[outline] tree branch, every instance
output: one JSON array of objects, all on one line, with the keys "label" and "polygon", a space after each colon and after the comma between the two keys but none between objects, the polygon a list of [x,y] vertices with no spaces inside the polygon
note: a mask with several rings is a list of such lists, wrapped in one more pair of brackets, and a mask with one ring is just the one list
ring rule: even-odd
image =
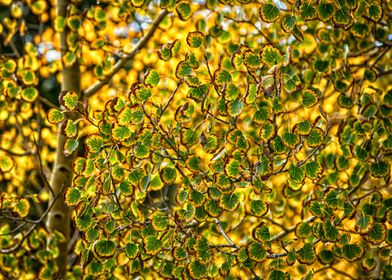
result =
[{"label": "tree branch", "polygon": [[91,96],[104,86],[104,85],[108,83],[113,76],[122,69],[124,65],[136,55],[142,48],[146,46],[151,37],[153,36],[159,25],[164,18],[169,12],[165,10],[158,15],[156,19],[152,22],[150,30],[138,41],[129,54],[117,61],[112,70],[103,80],[97,82],[85,90],[83,92],[83,98],[87,98]]}]

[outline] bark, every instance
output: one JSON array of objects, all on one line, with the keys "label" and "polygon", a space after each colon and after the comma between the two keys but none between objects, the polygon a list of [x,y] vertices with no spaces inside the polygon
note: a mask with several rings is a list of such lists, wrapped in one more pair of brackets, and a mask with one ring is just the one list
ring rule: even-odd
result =
[{"label": "bark", "polygon": [[[64,242],[58,243],[59,255],[56,261],[58,268],[58,274],[55,279],[65,279],[67,267],[68,244],[70,239],[70,226],[71,222],[70,217],[70,209],[65,205],[63,193],[61,194],[54,204],[48,215],[47,222],[47,227],[50,233],[57,231],[61,232],[65,238]],[[56,157],[50,180],[50,183],[55,195],[65,191],[69,187],[71,186],[73,177],[72,165],[75,154],[68,156],[64,155],[63,149],[66,137],[61,134],[61,124],[59,124],[57,136],[57,140]],[[62,90],[72,90],[80,94],[80,70],[79,65],[77,62],[70,67],[62,66]],[[57,0],[57,15],[66,18],[68,4],[71,2],[68,0]],[[60,45],[62,56],[66,53],[67,49],[66,38],[67,34],[67,30],[60,33]],[[53,201],[54,197],[51,198]]]}]

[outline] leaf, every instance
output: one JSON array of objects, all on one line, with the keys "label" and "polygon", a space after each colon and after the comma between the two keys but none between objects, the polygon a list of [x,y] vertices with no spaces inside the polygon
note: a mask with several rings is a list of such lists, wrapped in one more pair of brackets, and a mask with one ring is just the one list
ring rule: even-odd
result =
[{"label": "leaf", "polygon": [[75,152],[78,147],[79,143],[80,142],[74,139],[67,139],[65,143],[64,142],[63,152],[65,156],[69,156],[70,155],[74,152]]},{"label": "leaf", "polygon": [[192,74],[192,69],[188,61],[183,61],[179,62],[176,68],[176,74],[175,74],[178,79],[181,79]]},{"label": "leaf", "polygon": [[264,21],[270,23],[276,21],[279,17],[279,10],[275,5],[270,3],[271,4],[266,4],[261,6],[260,11],[260,18]]},{"label": "leaf", "polygon": [[362,234],[364,234],[368,233],[371,229],[373,225],[373,217],[369,215],[362,215],[362,216],[358,218],[356,223],[355,226],[355,230]]},{"label": "leaf", "polygon": [[383,10],[381,5],[378,1],[374,1],[368,8],[368,12],[370,19],[377,22],[381,20],[383,15]]},{"label": "leaf", "polygon": [[361,263],[363,268],[368,271],[372,271],[376,266],[377,265],[377,261],[373,258],[367,258],[363,259]]},{"label": "leaf", "polygon": [[190,194],[190,198],[194,203],[195,206],[198,207],[203,205],[206,197],[205,196],[204,194],[196,190],[192,190]]},{"label": "leaf", "polygon": [[299,123],[294,126],[294,131],[296,134],[304,136],[309,134],[311,130],[312,129],[311,124],[309,120],[306,120]]},{"label": "leaf", "polygon": [[312,233],[312,228],[309,223],[305,222],[302,222],[298,223],[295,229],[295,231],[296,235],[300,238],[305,238],[309,237]]},{"label": "leaf", "polygon": [[241,167],[241,163],[236,159],[232,158],[226,163],[225,168],[225,172],[229,177],[234,178],[238,177],[238,176],[240,173]]},{"label": "leaf", "polygon": [[323,167],[322,166],[319,162],[315,161],[311,162],[309,162],[305,164],[305,168],[306,176],[314,180],[318,178],[322,175],[323,171]]},{"label": "leaf", "polygon": [[228,108],[228,112],[230,116],[235,117],[239,116],[241,113],[243,109],[243,103],[238,99],[236,99],[229,103]]},{"label": "leaf", "polygon": [[321,263],[325,265],[332,264],[334,262],[335,258],[333,251],[324,249],[322,249],[318,254],[318,258]]},{"label": "leaf", "polygon": [[168,167],[164,167],[160,172],[160,177],[163,183],[164,183],[167,185],[169,185],[173,184],[176,179],[177,175],[176,171],[174,168]]},{"label": "leaf", "polygon": [[155,231],[163,231],[167,229],[168,225],[168,218],[166,214],[161,212],[155,212],[152,216],[151,220],[151,224]]},{"label": "leaf", "polygon": [[246,250],[249,258],[254,261],[257,262],[261,262],[265,260],[267,255],[267,253],[263,246],[260,242],[252,241],[247,245]]},{"label": "leaf", "polygon": [[153,87],[157,86],[160,80],[159,73],[154,69],[149,69],[144,76],[144,83],[146,86],[150,86]]},{"label": "leaf", "polygon": [[210,216],[216,218],[220,216],[222,212],[222,210],[219,206],[217,202],[214,200],[208,200],[204,205],[204,209],[207,213]]},{"label": "leaf", "polygon": [[317,13],[320,20],[325,21],[331,19],[334,13],[334,5],[331,3],[322,3],[324,2],[317,4]]},{"label": "leaf", "polygon": [[361,259],[364,253],[364,250],[360,245],[356,244],[345,244],[342,248],[342,257],[351,262]]},{"label": "leaf", "polygon": [[261,223],[253,229],[252,233],[252,237],[256,240],[260,242],[264,242],[269,241],[271,237],[268,225],[262,222],[263,223]]},{"label": "leaf", "polygon": [[118,125],[118,126],[113,127],[111,132],[112,134],[113,139],[117,141],[124,141],[129,137],[131,136],[131,130],[126,126],[122,126]]},{"label": "leaf", "polygon": [[24,198],[20,199],[18,199],[13,208],[13,212],[17,213],[19,216],[19,217],[23,218],[27,216],[29,213],[30,208],[30,204],[28,200]]},{"label": "leaf", "polygon": [[79,98],[77,93],[73,91],[62,91],[60,94],[59,98],[60,104],[69,110],[73,110],[76,108]]},{"label": "leaf", "polygon": [[76,122],[75,122],[71,120],[67,120],[64,124],[62,128],[63,128],[63,132],[67,137],[72,138],[76,136],[78,131]]},{"label": "leaf", "polygon": [[92,134],[88,136],[85,141],[86,147],[89,153],[97,153],[102,149],[104,142],[104,141],[103,137],[97,134]]},{"label": "leaf", "polygon": [[287,15],[282,19],[281,26],[284,32],[288,33],[292,31],[294,28],[297,22],[297,20],[296,16],[292,15]]},{"label": "leaf", "polygon": [[310,108],[314,106],[318,103],[318,97],[316,93],[312,90],[308,89],[305,89],[302,93],[302,103],[305,108]]},{"label": "leaf", "polygon": [[71,67],[76,61],[77,57],[75,53],[71,52],[67,52],[63,57],[63,61],[65,66],[67,67]]},{"label": "leaf", "polygon": [[181,133],[181,143],[186,146],[189,147],[190,147],[198,143],[199,139],[199,134],[197,131],[190,129],[183,129]]},{"label": "leaf", "polygon": [[260,137],[264,139],[265,140],[269,140],[276,136],[276,131],[275,126],[272,122],[272,121],[267,120],[262,126],[260,129],[259,133]]},{"label": "leaf", "polygon": [[373,163],[370,166],[370,171],[372,175],[373,176],[378,178],[389,175],[390,173],[390,165],[388,162],[382,161],[380,159],[380,161]]},{"label": "leaf", "polygon": [[278,270],[274,270],[270,273],[269,278],[269,280],[286,280],[291,278],[288,278],[286,274],[282,271]]},{"label": "leaf", "polygon": [[251,51],[250,50],[245,52],[244,51],[242,58],[243,56],[243,61],[246,66],[252,69],[255,69],[261,65],[261,61],[259,56]]},{"label": "leaf", "polygon": [[305,20],[311,20],[316,18],[317,16],[316,11],[316,7],[315,9],[314,4],[305,1],[300,5],[299,10]]},{"label": "leaf", "polygon": [[316,127],[312,129],[308,136],[308,145],[311,147],[316,147],[321,145],[324,141],[324,133],[322,129],[317,127]]},{"label": "leaf", "polygon": [[47,120],[52,124],[57,124],[61,122],[65,119],[65,115],[60,110],[53,108],[52,108],[48,111],[47,116]]},{"label": "leaf", "polygon": [[271,44],[266,44],[262,49],[260,54],[262,62],[268,66],[268,67],[272,67],[273,66],[281,63],[283,59],[283,57],[278,48],[277,48]]},{"label": "leaf", "polygon": [[373,244],[379,244],[383,242],[385,240],[387,231],[385,225],[381,223],[373,223],[373,225],[371,229],[365,237],[366,240]]},{"label": "leaf", "polygon": [[188,92],[191,98],[198,102],[204,101],[203,100],[207,95],[209,91],[209,87],[207,84],[203,84],[197,87],[194,87],[190,88]]},{"label": "leaf", "polygon": [[260,217],[264,216],[267,213],[269,208],[268,203],[258,199],[254,200],[251,200],[249,206],[250,210],[255,216]]},{"label": "leaf", "polygon": [[32,87],[27,87],[22,90],[21,95],[22,99],[28,102],[33,102],[38,98],[39,94],[38,90],[36,88]]},{"label": "leaf", "polygon": [[190,262],[187,267],[189,274],[192,278],[193,279],[200,279],[205,278],[205,277],[207,274],[207,267],[203,264],[197,260]]},{"label": "leaf", "polygon": [[173,252],[172,250],[172,255],[175,260],[180,261],[185,259],[187,255],[187,251],[182,247],[174,247]]},{"label": "leaf", "polygon": [[301,166],[297,166],[293,164],[291,164],[289,168],[289,173],[290,177],[293,181],[293,182],[297,183],[301,183],[304,181],[305,177],[305,171],[303,167]]},{"label": "leaf", "polygon": [[[214,80],[217,85],[223,85],[232,81],[232,77],[230,73],[227,70],[223,69],[219,69],[221,70],[216,70],[214,74]],[[234,97],[233,99],[235,99]]]},{"label": "leaf", "polygon": [[125,252],[128,258],[133,259],[135,259],[139,254],[139,246],[137,244],[131,243],[127,243],[125,248]]},{"label": "leaf", "polygon": [[192,32],[188,33],[187,38],[187,44],[192,48],[198,48],[202,46],[203,42],[204,36],[201,32],[197,31]]},{"label": "leaf", "polygon": [[176,10],[179,17],[182,21],[186,21],[191,18],[192,12],[191,7],[188,2],[184,1],[180,1],[176,6]]},{"label": "leaf", "polygon": [[329,219],[325,221],[323,227],[325,234],[326,239],[331,242],[335,242],[339,240],[340,239],[340,235],[338,230],[332,223]]},{"label": "leaf", "polygon": [[300,139],[299,136],[294,133],[286,132],[282,135],[282,140],[283,144],[287,146],[289,148],[293,149],[300,143]]},{"label": "leaf", "polygon": [[156,236],[152,235],[148,236],[143,240],[143,241],[146,254],[151,255],[157,255],[158,252],[162,249],[163,245],[162,241],[157,238]]},{"label": "leaf", "polygon": [[203,264],[207,264],[210,262],[211,258],[211,254],[210,249],[208,244],[208,240],[203,236],[199,237],[201,238],[198,238],[194,247],[195,247],[196,255],[197,259]]},{"label": "leaf", "polygon": [[94,250],[95,254],[101,258],[110,258],[114,256],[116,249],[116,245],[114,241],[110,240],[101,240],[96,243],[95,242]]},{"label": "leaf", "polygon": [[81,201],[82,195],[80,190],[76,187],[70,187],[72,188],[68,188],[65,193],[65,197],[64,201],[67,205],[68,206],[75,206]]},{"label": "leaf", "polygon": [[134,191],[134,189],[130,182],[127,180],[122,180],[119,185],[118,187],[119,187],[121,194],[127,197],[129,197],[133,195]]},{"label": "leaf", "polygon": [[342,25],[346,25],[350,23],[350,19],[349,10],[346,8],[341,8],[336,10],[334,15],[333,16],[333,21],[337,24]]},{"label": "leaf", "polygon": [[[14,166],[14,162],[12,158],[11,157],[6,155],[2,155],[0,158],[0,170],[5,173],[11,171]],[[1,207],[1,203],[0,205]]]},{"label": "leaf", "polygon": [[299,250],[296,253],[298,261],[303,264],[309,264],[309,265],[315,262],[316,258],[316,253],[315,255],[313,244],[311,243],[305,243],[303,247]]},{"label": "leaf", "polygon": [[234,194],[236,193],[230,193],[232,194],[228,194],[221,197],[220,202],[220,207],[225,210],[229,211],[233,211],[237,209],[239,205],[239,200],[238,195]]}]

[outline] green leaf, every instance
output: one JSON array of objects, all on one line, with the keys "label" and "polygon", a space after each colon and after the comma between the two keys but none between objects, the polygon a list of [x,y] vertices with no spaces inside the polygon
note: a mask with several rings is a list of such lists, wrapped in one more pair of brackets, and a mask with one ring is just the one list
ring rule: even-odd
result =
[{"label": "green leaf", "polygon": [[38,90],[36,88],[32,87],[27,87],[22,90],[21,95],[22,99],[28,102],[33,102],[38,98],[39,94]]},{"label": "green leaf", "polygon": [[78,131],[77,128],[76,122],[75,122],[71,120],[68,120],[64,123],[63,128],[63,132],[67,137],[72,138],[76,136]]},{"label": "green leaf", "polygon": [[276,136],[276,134],[275,125],[271,122],[273,121],[266,121],[262,126],[260,129],[259,133],[260,137],[264,139],[265,140],[269,140]]},{"label": "green leaf", "polygon": [[63,152],[65,156],[68,156],[72,154],[78,147],[79,143],[80,142],[74,139],[67,139],[65,143],[64,142]]},{"label": "green leaf", "polygon": [[14,166],[14,162],[12,158],[11,157],[6,155],[2,155],[0,158],[0,170],[5,173],[11,171]]},{"label": "green leaf", "polygon": [[276,21],[279,17],[279,9],[273,4],[264,4],[266,5],[262,5],[260,9],[260,18],[264,21],[270,23]]},{"label": "green leaf", "polygon": [[351,109],[354,105],[353,99],[349,96],[344,95],[346,94],[341,94],[338,99],[338,103],[342,108]]},{"label": "green leaf", "polygon": [[370,19],[377,22],[381,20],[383,15],[383,10],[381,5],[378,1],[374,1],[368,8],[368,12]]},{"label": "green leaf", "polygon": [[187,269],[189,274],[192,278],[193,279],[201,279],[206,277],[207,273],[207,269],[206,265],[203,264],[197,260],[195,260],[188,264]]},{"label": "green leaf", "polygon": [[220,207],[225,210],[230,211],[234,211],[239,205],[239,200],[238,195],[234,194],[236,193],[230,193],[232,194],[228,194],[221,197],[220,202]]},{"label": "green leaf", "polygon": [[206,197],[204,194],[196,190],[192,190],[190,194],[190,198],[194,203],[195,206],[198,207],[203,205],[205,201]]},{"label": "green leaf", "polygon": [[309,237],[312,233],[312,228],[309,223],[305,222],[302,222],[298,223],[295,229],[295,231],[296,235],[300,238],[305,238]]},{"label": "green leaf", "polygon": [[286,274],[282,271],[278,270],[274,270],[270,273],[269,278],[269,280],[285,280],[289,279]]},{"label": "green leaf", "polygon": [[47,119],[50,123],[55,124],[57,124],[61,122],[65,119],[65,115],[60,110],[53,108],[52,108],[48,111],[47,115]]},{"label": "green leaf", "polygon": [[156,212],[152,215],[151,220],[151,224],[155,231],[163,231],[167,229],[168,225],[168,218],[166,214],[162,212]]},{"label": "green leaf", "polygon": [[160,172],[160,177],[163,183],[167,184],[165,185],[169,185],[173,184],[177,177],[177,174],[175,169],[170,167],[164,167]]},{"label": "green leaf", "polygon": [[342,257],[351,262],[361,259],[364,253],[364,250],[360,245],[356,244],[345,244],[342,248]]},{"label": "green leaf", "polygon": [[[227,70],[223,69],[219,69],[221,70],[216,70],[214,74],[214,80],[217,85],[223,85],[232,81],[232,77],[230,73]],[[234,97],[233,99],[235,99]]]},{"label": "green leaf", "polygon": [[325,221],[323,227],[325,234],[326,239],[331,242],[335,242],[339,240],[340,239],[340,235],[338,230],[332,223],[329,219]]},{"label": "green leaf", "polygon": [[63,57],[63,61],[65,66],[68,67],[70,67],[76,62],[77,58],[76,54],[72,52],[67,52]]},{"label": "green leaf", "polygon": [[361,215],[357,220],[355,226],[355,230],[362,234],[368,233],[371,229],[373,225],[373,217],[369,215]]},{"label": "green leaf", "polygon": [[377,265],[377,261],[373,258],[367,258],[363,259],[361,263],[363,268],[368,271],[372,271],[376,266]]},{"label": "green leaf", "polygon": [[258,241],[263,242],[269,241],[271,237],[268,225],[262,222],[258,226],[253,229],[252,234],[253,238]]},{"label": "green leaf", "polygon": [[267,253],[263,246],[260,242],[252,241],[247,245],[246,250],[249,258],[254,261],[257,262],[261,262],[265,260],[267,255]]},{"label": "green leaf", "polygon": [[207,95],[209,91],[209,87],[207,84],[203,84],[197,87],[194,87],[190,88],[188,92],[191,98],[198,102],[204,101],[203,100]]},{"label": "green leaf", "polygon": [[386,175],[390,174],[390,165],[388,162],[382,161],[377,161],[379,162],[375,162],[370,165],[370,171],[372,175],[372,176],[380,178],[381,177],[388,176]]},{"label": "green leaf", "polygon": [[127,243],[125,248],[125,252],[128,258],[133,259],[135,259],[139,254],[139,246],[137,244],[131,243]]},{"label": "green leaf", "polygon": [[294,130],[294,131],[296,134],[304,136],[309,134],[312,128],[311,124],[309,120],[305,120],[295,125]]},{"label": "green leaf", "polygon": [[260,66],[261,62],[260,57],[256,54],[249,50],[243,53],[243,61],[247,67],[252,68],[250,69],[255,69]]},{"label": "green leaf", "polygon": [[314,106],[318,103],[318,97],[316,93],[312,90],[308,89],[305,89],[302,94],[302,103],[305,108],[310,108]]},{"label": "green leaf", "polygon": [[305,20],[311,20],[316,18],[317,17],[315,5],[312,3],[304,1],[301,5],[300,4],[299,10]]},{"label": "green leaf", "polygon": [[188,61],[183,61],[179,62],[176,68],[176,74],[175,74],[178,79],[181,79],[192,74],[192,69]]},{"label": "green leaf", "polygon": [[220,216],[222,212],[222,210],[219,206],[217,201],[213,200],[208,200],[204,205],[204,209],[207,213],[210,216],[215,218]]},{"label": "green leaf", "polygon": [[189,147],[190,147],[198,143],[199,139],[199,134],[197,131],[190,129],[183,129],[181,133],[181,143],[186,146]]},{"label": "green leaf", "polygon": [[75,206],[81,201],[82,195],[80,190],[79,189],[75,187],[70,187],[72,188],[68,188],[65,193],[65,197],[64,202],[69,206]]},{"label": "green leaf", "polygon": [[203,236],[201,236],[201,237],[197,239],[195,246],[196,256],[199,261],[204,264],[208,264],[211,258],[211,254],[210,249],[208,244],[208,240]]},{"label": "green leaf", "polygon": [[321,263],[325,265],[332,264],[334,262],[335,258],[333,251],[325,249],[322,249],[318,254],[318,258]]},{"label": "green leaf", "polygon": [[300,143],[300,139],[299,136],[294,133],[286,132],[282,135],[282,142],[289,148],[293,149]]},{"label": "green leaf", "polygon": [[271,115],[271,113],[268,107],[266,106],[262,106],[253,116],[253,121],[257,124],[263,124]]},{"label": "green leaf", "polygon": [[113,139],[117,141],[124,141],[129,137],[131,136],[131,130],[126,126],[115,126],[111,131]]},{"label": "green leaf", "polygon": [[24,198],[20,199],[18,199],[13,208],[13,212],[17,213],[19,216],[19,217],[23,218],[27,216],[29,213],[30,208],[30,204],[28,200]]},{"label": "green leaf", "polygon": [[291,164],[289,168],[289,173],[290,177],[293,181],[295,183],[301,183],[304,181],[305,177],[305,171],[303,167],[301,166],[297,166],[293,164]]},{"label": "green leaf", "polygon": [[191,7],[189,3],[185,1],[180,1],[176,6],[176,10],[179,17],[182,21],[186,21],[191,18],[192,12]]},{"label": "green leaf", "polygon": [[305,243],[303,247],[299,250],[296,253],[298,261],[303,264],[309,264],[309,265],[315,262],[316,258],[316,253],[315,255],[313,244],[311,243]]},{"label": "green leaf", "polygon": [[272,67],[273,66],[281,63],[283,59],[283,57],[278,48],[277,48],[271,44],[268,44],[264,46],[261,51],[261,58],[262,62],[268,66],[268,67]]},{"label": "green leaf", "polygon": [[243,109],[243,103],[238,99],[236,99],[229,103],[228,108],[228,112],[230,116],[235,117],[239,116],[241,113]]},{"label": "green leaf", "polygon": [[146,86],[150,86],[153,87],[157,86],[160,80],[159,73],[154,69],[149,69],[144,76],[144,83]]},{"label": "green leaf", "polygon": [[309,162],[305,164],[305,168],[306,176],[314,180],[320,177],[323,172],[323,168],[321,164],[319,162],[315,161],[311,162]]},{"label": "green leaf", "polygon": [[110,258],[114,256],[116,249],[116,245],[114,241],[110,240],[101,240],[97,242],[94,247],[94,251],[97,256],[101,258]]},{"label": "green leaf", "polygon": [[294,28],[297,22],[297,20],[296,16],[292,15],[287,15],[282,19],[281,26],[284,32],[288,33],[292,31]]},{"label": "green leaf", "polygon": [[124,180],[120,182],[119,187],[121,194],[127,197],[129,197],[133,195],[134,191],[134,189],[129,180]]},{"label": "green leaf", "polygon": [[187,44],[192,48],[198,48],[202,46],[203,42],[204,36],[201,32],[197,31],[192,32],[188,33],[187,40]]},{"label": "green leaf", "polygon": [[312,129],[308,136],[308,145],[311,147],[316,147],[321,145],[324,141],[324,133],[322,129],[317,127],[316,127]]},{"label": "green leaf", "polygon": [[373,244],[379,244],[383,242],[385,240],[387,231],[385,225],[381,223],[374,223],[371,229],[367,235],[365,237],[366,240]]},{"label": "green leaf", "polygon": [[225,168],[225,172],[227,175],[228,176],[232,178],[235,178],[239,176],[241,169],[241,163],[237,160],[233,158],[232,158],[226,163]]},{"label": "green leaf", "polygon": [[320,20],[325,21],[331,19],[334,13],[334,5],[331,3],[325,3],[321,2],[323,3],[319,3],[317,7],[317,13]]},{"label": "green leaf", "polygon": [[60,104],[69,110],[73,110],[76,108],[79,98],[77,93],[73,91],[62,91],[59,96]]},{"label": "green leaf", "polygon": [[174,259],[178,261],[184,260],[185,259],[187,255],[187,251],[182,247],[174,247],[173,252],[172,254]]},{"label": "green leaf", "polygon": [[162,241],[157,238],[157,237],[153,235],[149,235],[143,240],[144,244],[144,247],[146,254],[151,255],[157,255],[158,252],[162,249],[163,245]]},{"label": "green leaf", "polygon": [[254,200],[251,200],[249,206],[251,213],[258,217],[262,217],[263,216],[267,213],[269,208],[268,203],[258,199]]},{"label": "green leaf", "polygon": [[337,9],[334,15],[333,16],[333,21],[337,24],[342,25],[346,25],[350,23],[350,17],[349,10],[346,8],[340,8],[342,9]]},{"label": "green leaf", "polygon": [[97,153],[102,149],[104,142],[104,140],[100,135],[96,134],[92,134],[88,136],[85,141],[86,147],[89,153]]}]

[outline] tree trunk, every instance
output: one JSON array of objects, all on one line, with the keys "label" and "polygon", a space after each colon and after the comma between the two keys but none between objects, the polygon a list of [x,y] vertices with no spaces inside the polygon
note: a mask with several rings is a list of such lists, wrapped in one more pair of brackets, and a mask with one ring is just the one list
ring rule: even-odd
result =
[{"label": "tree trunk", "polygon": [[[65,241],[58,244],[59,248],[59,256],[56,261],[59,270],[56,279],[65,279],[67,267],[67,259],[68,251],[67,247],[70,239],[70,213],[69,209],[64,202],[64,196],[62,193],[57,199],[50,212],[48,215],[47,224],[48,231],[52,233],[58,231],[64,235]],[[57,140],[56,157],[50,180],[50,183],[55,195],[59,194],[71,186],[73,177],[72,165],[75,153],[69,156],[64,155],[63,149],[66,137],[61,134],[61,122],[58,127]],[[66,67],[63,62],[62,69],[62,90],[73,91],[80,93],[80,71],[78,61],[70,67]],[[67,0],[57,0],[57,15],[66,18],[68,5],[71,1]],[[62,56],[65,54],[68,48],[66,41],[67,31],[65,28],[65,31],[60,33],[60,45]]]}]

